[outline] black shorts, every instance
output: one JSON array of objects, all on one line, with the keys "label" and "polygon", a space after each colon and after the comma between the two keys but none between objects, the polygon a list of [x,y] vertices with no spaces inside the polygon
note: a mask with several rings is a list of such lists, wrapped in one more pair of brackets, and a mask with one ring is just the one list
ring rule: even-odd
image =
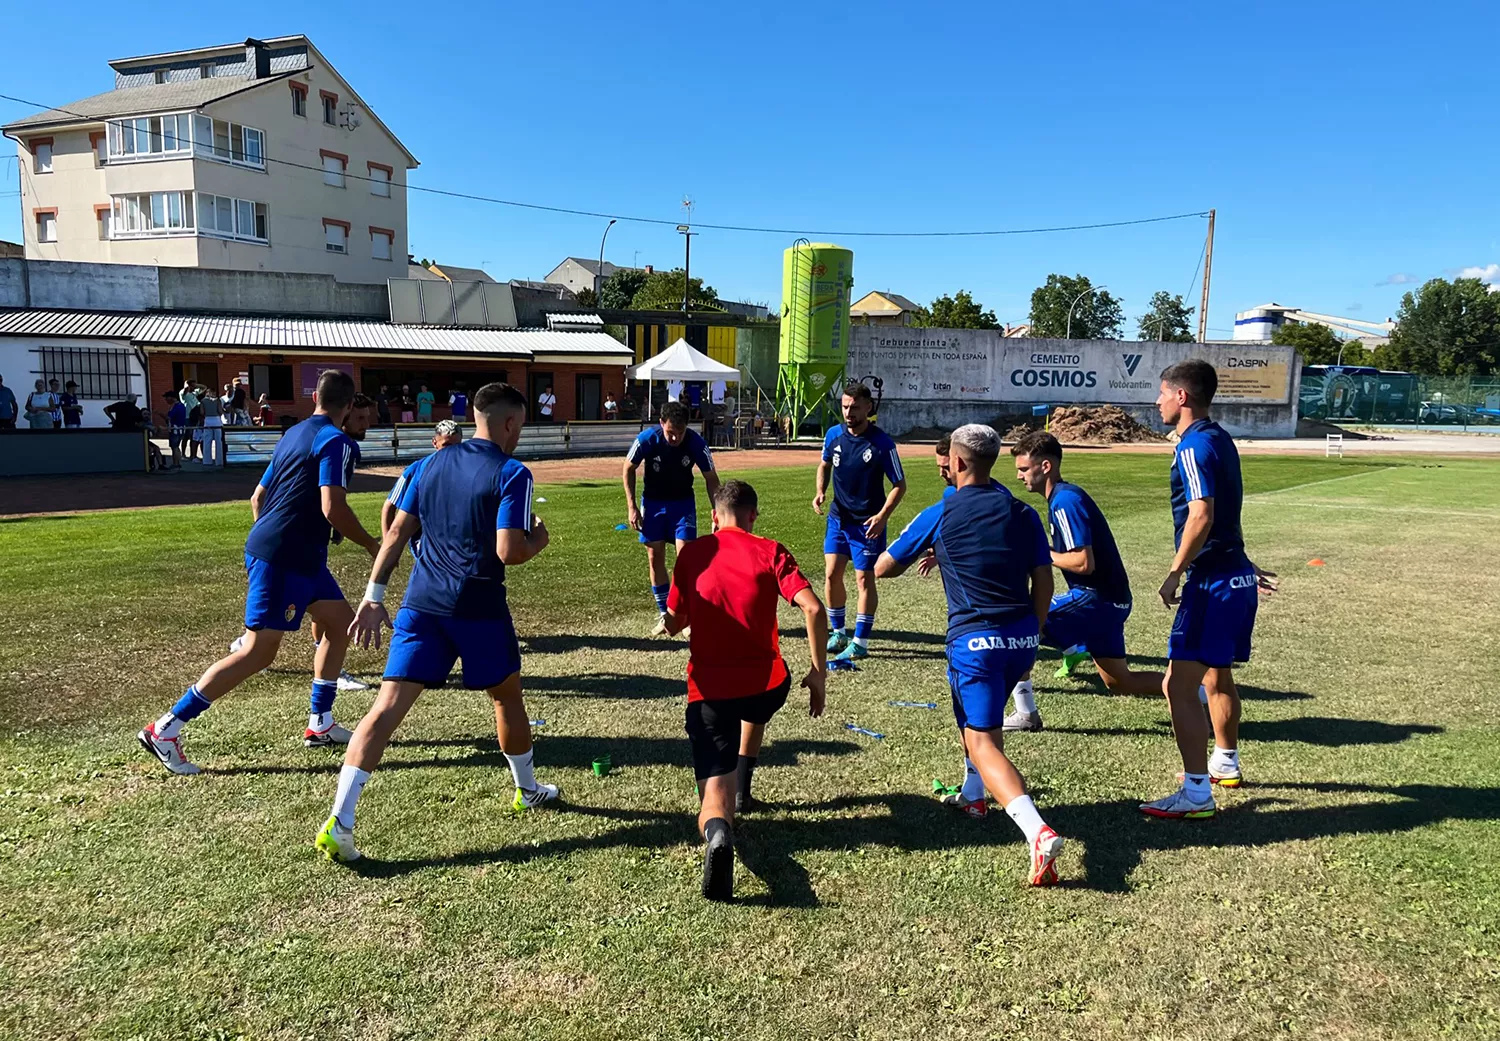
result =
[{"label": "black shorts", "polygon": [[789,677],[775,688],[760,694],[730,699],[694,701],[687,704],[686,725],[693,757],[695,776],[699,782],[734,772],[737,767],[742,722],[759,725],[767,723],[785,703],[789,693],[791,681]]}]

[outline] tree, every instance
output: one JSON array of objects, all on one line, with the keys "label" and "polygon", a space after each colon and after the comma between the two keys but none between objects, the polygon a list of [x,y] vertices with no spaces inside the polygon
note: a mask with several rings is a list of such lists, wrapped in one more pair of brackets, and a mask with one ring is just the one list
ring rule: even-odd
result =
[{"label": "tree", "polygon": [[1310,323],[1298,323],[1289,321],[1277,327],[1272,336],[1272,344],[1295,347],[1306,365],[1330,365],[1338,363],[1341,348],[1346,362],[1356,365],[1370,364],[1370,354],[1361,344],[1342,339],[1326,326]]},{"label": "tree", "polygon": [[1032,293],[1030,314],[1031,336],[1038,337],[1061,338],[1068,335],[1068,312],[1072,304],[1071,336],[1076,339],[1120,339],[1123,320],[1122,300],[1104,291],[1094,291],[1090,280],[1080,274],[1072,277],[1049,273],[1046,283]]},{"label": "tree", "polygon": [[575,293],[576,301],[580,307],[587,308],[594,308],[598,305],[594,290],[590,287],[584,287]]},{"label": "tree", "polygon": [[1138,319],[1138,339],[1167,342],[1192,342],[1194,337],[1190,330],[1190,320],[1196,309],[1186,306],[1181,294],[1170,294],[1165,291],[1158,291],[1151,296],[1148,311]]},{"label": "tree", "polygon": [[634,298],[648,277],[644,270],[636,268],[621,268],[602,282],[600,297],[600,306],[607,309],[625,310],[632,308]]},{"label": "tree", "polygon": [[1475,278],[1458,278],[1452,282],[1439,278],[1428,281],[1416,292],[1403,295],[1389,347],[1378,353],[1387,365],[1427,375],[1464,376],[1488,376],[1500,371],[1500,293],[1490,292],[1491,287]]},{"label": "tree", "polygon": [[[646,276],[641,286],[634,295],[630,307],[640,310],[677,310],[682,307],[686,272],[681,268],[668,271],[656,271]],[[705,286],[700,278],[692,278],[690,307],[704,307],[719,310],[717,293],[711,287]]]},{"label": "tree", "polygon": [[985,311],[966,290],[960,290],[952,296],[944,295],[934,300],[929,308],[924,308],[914,317],[913,324],[940,328],[959,329],[996,329],[1001,327],[993,311]]}]

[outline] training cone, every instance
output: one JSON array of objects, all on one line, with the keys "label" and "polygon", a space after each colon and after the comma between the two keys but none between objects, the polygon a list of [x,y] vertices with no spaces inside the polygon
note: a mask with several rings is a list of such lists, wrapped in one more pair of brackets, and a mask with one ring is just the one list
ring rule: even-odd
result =
[{"label": "training cone", "polygon": [[1308,566],[1317,567],[1321,567],[1326,566],[1326,562],[1320,558],[1314,558],[1308,562]]}]

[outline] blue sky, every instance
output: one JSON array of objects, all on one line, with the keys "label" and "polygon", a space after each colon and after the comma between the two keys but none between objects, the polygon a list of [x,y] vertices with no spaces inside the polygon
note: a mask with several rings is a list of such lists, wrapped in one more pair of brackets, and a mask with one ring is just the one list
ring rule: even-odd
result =
[{"label": "blue sky", "polygon": [[[946,231],[1083,224],[1218,209],[1209,327],[1227,336],[1235,312],[1268,300],[1374,320],[1394,313],[1406,283],[1500,263],[1493,187],[1499,149],[1492,78],[1500,10],[1474,2],[1419,8],[1386,2],[1229,5],[1196,3],[764,4],[485,4],[425,10],[409,3],[152,4],[150,17],[123,16],[119,3],[71,0],[63,33],[55,6],[7,4],[0,91],[59,105],[110,87],[109,58],[257,37],[305,32],[421,161],[411,185],[675,221],[691,195],[697,222],[821,230]],[[855,251],[856,293],[887,288],[921,301],[965,287],[1005,321],[1024,321],[1031,291],[1051,272],[1083,273],[1124,298],[1130,333],[1152,290],[1187,291],[1203,243],[1204,223],[1197,219],[1106,230],[972,239],[835,238]],[[411,193],[412,252],[510,277],[540,278],[566,255],[597,256],[602,221]],[[694,240],[693,269],[727,297],[777,303],[784,235],[706,231]],[[680,264],[682,239],[669,227],[619,223],[610,234],[608,257],[618,263]],[[0,194],[0,238],[19,240],[19,200]],[[14,149],[0,163],[5,192],[16,188]],[[5,122],[29,111],[0,101]]]}]

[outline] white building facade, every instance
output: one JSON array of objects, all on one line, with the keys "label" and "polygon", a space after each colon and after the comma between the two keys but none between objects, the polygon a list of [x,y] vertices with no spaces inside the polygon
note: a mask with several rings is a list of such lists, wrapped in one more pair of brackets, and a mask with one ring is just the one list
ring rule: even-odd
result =
[{"label": "white building facade", "polygon": [[406,274],[407,238],[406,175],[418,162],[304,35],[114,60],[115,89],[6,125],[3,133],[17,141],[25,256],[30,259],[327,274],[346,282],[377,283]]}]

